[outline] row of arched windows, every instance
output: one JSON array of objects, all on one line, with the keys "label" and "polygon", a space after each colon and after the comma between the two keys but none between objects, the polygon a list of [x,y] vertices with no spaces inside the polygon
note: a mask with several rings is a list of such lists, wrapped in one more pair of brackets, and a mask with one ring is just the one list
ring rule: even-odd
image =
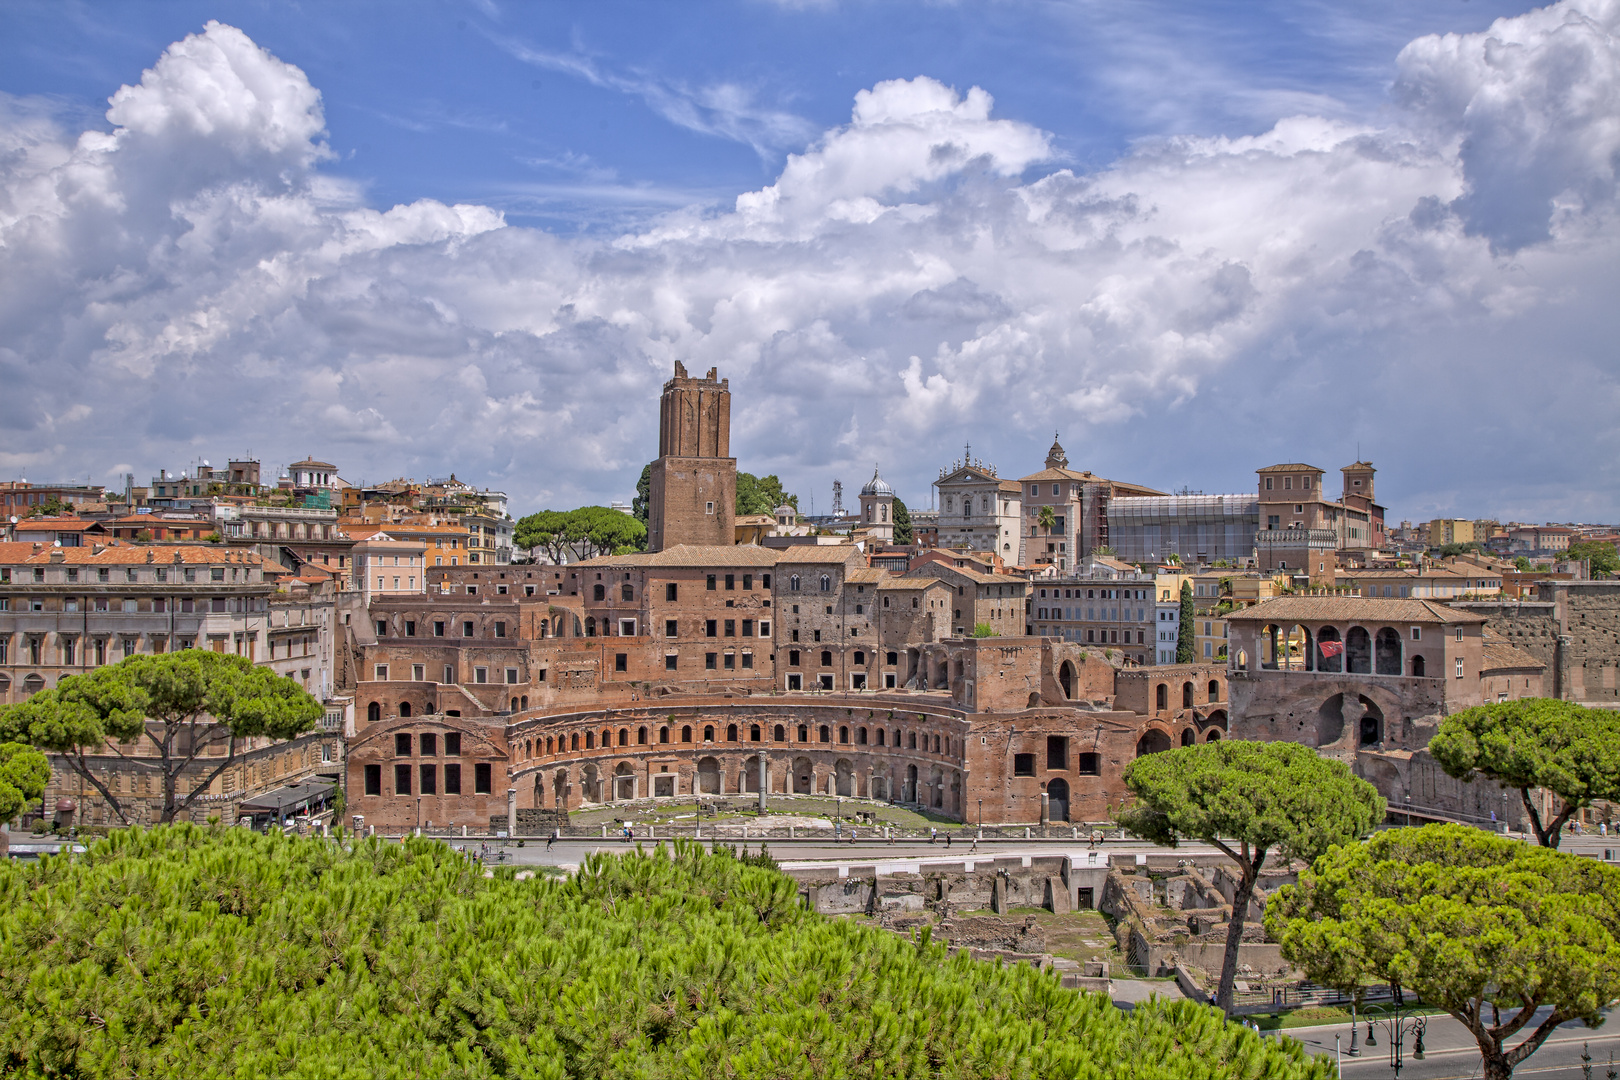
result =
[{"label": "row of arched windows", "polygon": [[[1169,686],[1163,682],[1156,685],[1155,698],[1155,707],[1157,711],[1166,711],[1169,707]],[[1192,708],[1195,704],[1195,682],[1185,681],[1181,688],[1181,708]],[[1210,680],[1207,685],[1207,702],[1216,702],[1220,700],[1221,688],[1219,680]]]},{"label": "row of arched windows", "polygon": [[[820,725],[813,731],[809,724],[798,724],[795,733],[797,743],[839,744],[902,748],[936,754],[960,752],[960,743],[933,733],[846,725]],[[632,746],[632,731],[627,727],[551,735],[525,739],[519,746],[523,759],[617,746]],[[752,723],[744,730],[735,723],[724,725],[724,742],[742,742],[744,733],[748,742],[773,741],[787,743],[789,728],[781,723],[770,727]],[[678,730],[670,726],[661,726],[656,730],[657,745],[694,743],[695,727],[683,724]],[[652,732],[644,725],[634,731],[634,746],[651,745]],[[718,725],[701,725],[701,742],[716,742]]]}]

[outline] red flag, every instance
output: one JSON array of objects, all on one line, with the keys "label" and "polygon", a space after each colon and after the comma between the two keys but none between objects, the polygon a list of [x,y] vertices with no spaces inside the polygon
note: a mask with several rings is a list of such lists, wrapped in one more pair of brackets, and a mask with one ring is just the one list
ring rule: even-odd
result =
[{"label": "red flag", "polygon": [[1340,655],[1344,652],[1344,644],[1340,641],[1321,641],[1319,644],[1321,655],[1325,659]]}]

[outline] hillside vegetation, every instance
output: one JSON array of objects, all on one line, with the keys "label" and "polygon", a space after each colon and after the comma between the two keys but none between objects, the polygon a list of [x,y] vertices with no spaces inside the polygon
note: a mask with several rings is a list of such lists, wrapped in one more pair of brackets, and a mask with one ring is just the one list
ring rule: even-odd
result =
[{"label": "hillside vegetation", "polygon": [[9,1074],[101,1076],[559,1077],[900,1076],[1005,1077],[1328,1077],[1330,1065],[1223,1023],[1215,1011],[1185,1001],[1120,1013],[1103,996],[1063,991],[1049,974],[949,957],[942,947],[804,911],[790,878],[692,845],[588,860],[576,878],[516,880],[508,868],[491,877],[442,844],[302,840],[183,825],[119,832],[78,858],[0,866],[0,1070]]}]

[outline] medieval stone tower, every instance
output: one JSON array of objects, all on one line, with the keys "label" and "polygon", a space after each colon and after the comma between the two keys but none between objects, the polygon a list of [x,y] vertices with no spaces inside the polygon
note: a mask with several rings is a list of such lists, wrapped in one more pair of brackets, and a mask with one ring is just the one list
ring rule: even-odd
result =
[{"label": "medieval stone tower", "polygon": [[674,377],[664,385],[660,406],[659,456],[651,467],[647,551],[656,552],[682,544],[730,546],[735,542],[736,461],[729,454],[730,381],[717,379],[717,369],[711,369],[703,379],[691,378],[680,361],[675,364]]}]

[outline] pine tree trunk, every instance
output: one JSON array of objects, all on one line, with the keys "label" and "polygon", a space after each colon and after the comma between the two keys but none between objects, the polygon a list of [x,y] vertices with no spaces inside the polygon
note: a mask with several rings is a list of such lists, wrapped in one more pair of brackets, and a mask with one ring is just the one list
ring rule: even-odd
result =
[{"label": "pine tree trunk", "polygon": [[1216,1005],[1230,1018],[1232,1007],[1233,988],[1239,955],[1239,951],[1246,919],[1247,908],[1252,898],[1256,883],[1256,876],[1245,871],[1234,894],[1233,913],[1229,922]]}]

